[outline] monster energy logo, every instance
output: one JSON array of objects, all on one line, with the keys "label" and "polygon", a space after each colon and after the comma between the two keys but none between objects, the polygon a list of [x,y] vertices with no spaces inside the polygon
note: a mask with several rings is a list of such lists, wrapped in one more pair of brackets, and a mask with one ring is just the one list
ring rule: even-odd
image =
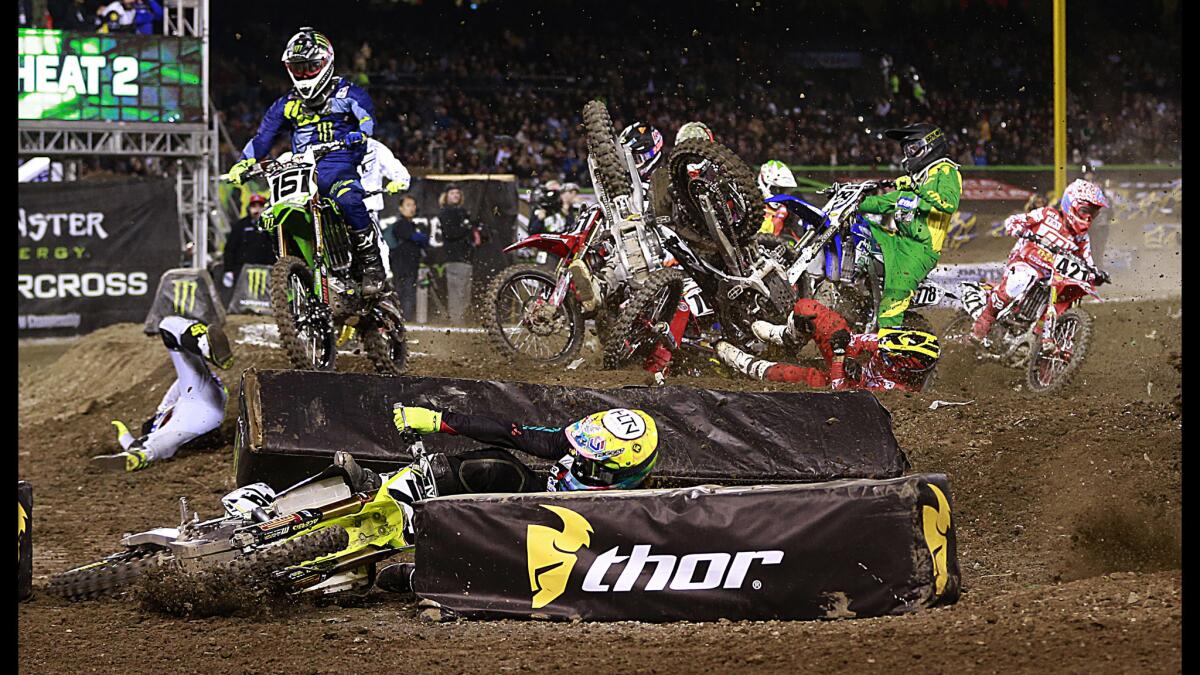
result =
[{"label": "monster energy logo", "polygon": [[181,314],[189,313],[194,310],[196,297],[197,285],[196,279],[178,279],[172,281],[173,291],[173,306],[176,313]]},{"label": "monster energy logo", "polygon": [[246,272],[247,286],[247,290],[250,296],[256,299],[263,297],[267,293],[269,270],[266,268],[247,268]]}]

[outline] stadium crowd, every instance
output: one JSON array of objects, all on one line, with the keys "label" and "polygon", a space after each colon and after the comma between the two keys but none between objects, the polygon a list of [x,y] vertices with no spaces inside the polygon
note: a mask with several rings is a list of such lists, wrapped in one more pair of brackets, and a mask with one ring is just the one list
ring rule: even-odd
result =
[{"label": "stadium crowd", "polygon": [[[534,3],[524,24],[494,20],[486,2],[476,12],[446,4],[404,7],[405,21],[371,21],[370,7],[398,5],[375,1],[355,22],[332,16],[318,24],[334,40],[339,71],[366,87],[375,100],[379,137],[410,168],[462,173],[515,173],[525,181],[555,179],[587,184],[586,156],[578,114],[589,98],[604,98],[618,123],[646,120],[662,130],[669,143],[680,124],[698,118],[751,164],[777,158],[794,165],[875,165],[892,163],[896,149],[880,132],[908,121],[933,121],[948,132],[956,160],[963,164],[1048,164],[1052,154],[1050,43],[1048,31],[1027,8],[1015,12],[1003,1],[924,9],[924,20],[953,21],[954,28],[935,44],[906,42],[893,28],[862,15],[863,3],[821,9],[822,37],[816,37],[782,7],[731,16],[729,7],[675,19],[669,12],[647,13],[580,0],[543,8]],[[1164,49],[1131,57],[1118,47],[1139,29],[1099,17],[1070,42],[1069,142],[1071,163],[1180,162],[1181,82],[1164,64],[1179,57],[1179,40],[1155,35],[1152,21],[1143,30],[1147,39],[1163,39]],[[270,20],[271,10],[252,4],[236,27],[213,23],[213,94],[224,123],[223,157],[230,158],[253,133],[264,109],[289,85],[276,53],[297,22]],[[981,49],[980,45],[998,26],[1029,37],[1021,49]],[[779,39],[744,40],[747,33],[762,37],[774,31]],[[847,34],[862,50],[845,52]],[[734,18],[741,22],[735,31],[724,27]]]}]

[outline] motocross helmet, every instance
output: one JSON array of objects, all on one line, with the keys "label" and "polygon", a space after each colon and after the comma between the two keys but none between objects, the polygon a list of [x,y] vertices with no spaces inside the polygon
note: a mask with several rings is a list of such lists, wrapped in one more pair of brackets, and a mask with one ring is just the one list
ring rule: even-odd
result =
[{"label": "motocross helmet", "polygon": [[638,172],[642,180],[646,181],[662,158],[663,138],[661,134],[655,127],[643,122],[635,122],[627,127],[619,134],[618,142],[631,150]]},{"label": "motocross helmet", "polygon": [[901,165],[907,174],[912,175],[918,174],[935,161],[949,155],[949,143],[941,129],[930,123],[916,123],[901,128],[885,130],[884,134],[889,138],[900,142],[903,153]]},{"label": "motocross helmet", "polygon": [[794,188],[798,186],[793,174],[786,164],[778,160],[769,160],[761,166],[757,181],[759,187],[763,194],[764,199],[784,191],[783,188]]},{"label": "motocross helmet", "polygon": [[715,142],[715,137],[713,133],[704,123],[697,121],[684,123],[679,129],[675,137],[675,144],[677,145],[683,141],[693,139],[700,139]]},{"label": "motocross helmet", "polygon": [[289,39],[281,59],[286,68],[296,90],[306,102],[321,102],[328,93],[333,80],[334,49],[326,36],[310,27],[303,27]]},{"label": "motocross helmet", "polygon": [[1101,209],[1109,205],[1107,200],[1100,188],[1093,183],[1080,179],[1076,179],[1065,188],[1060,204],[1060,208],[1066,223],[1071,231],[1078,235],[1086,233]]},{"label": "motocross helmet", "polygon": [[189,321],[183,317],[167,316],[159,323],[159,335],[168,350],[188,352],[202,357],[222,369],[227,369],[232,365],[233,357],[229,342],[221,327],[217,325],[211,326],[199,321]]},{"label": "motocross helmet", "polygon": [[577,421],[565,429],[572,452],[553,468],[548,485],[552,491],[627,489],[639,486],[651,472],[658,459],[658,433],[654,420],[645,411],[618,408],[595,413]]},{"label": "motocross helmet", "polygon": [[890,377],[918,391],[922,389],[936,366],[940,353],[940,348],[937,336],[922,331],[901,329],[879,329],[878,334],[878,356],[882,361]]}]

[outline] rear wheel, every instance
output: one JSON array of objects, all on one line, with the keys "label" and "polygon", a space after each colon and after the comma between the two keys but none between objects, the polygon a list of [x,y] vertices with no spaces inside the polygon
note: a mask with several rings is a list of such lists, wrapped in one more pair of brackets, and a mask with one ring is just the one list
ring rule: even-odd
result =
[{"label": "rear wheel", "polygon": [[513,265],[500,273],[491,283],[484,300],[485,314],[484,327],[497,351],[508,357],[520,357],[549,365],[560,365],[568,362],[578,354],[584,340],[585,324],[580,307],[570,293],[557,308],[549,302],[557,283],[556,277],[533,265]]},{"label": "rear wheel", "polygon": [[270,300],[281,341],[294,368],[305,370],[334,370],[337,355],[336,338],[329,318],[328,309],[313,293],[313,274],[303,260],[292,256],[283,256],[272,266],[270,274]]},{"label": "rear wheel", "polygon": [[[405,371],[407,364],[407,355],[406,330],[398,311],[388,311],[392,308],[378,307],[360,335],[366,354],[380,374],[389,375],[400,375]],[[391,302],[386,299],[380,302]]]},{"label": "rear wheel", "polygon": [[259,549],[249,555],[236,558],[227,564],[226,569],[239,577],[266,580],[275,572],[332,554],[346,548],[349,544],[349,535],[343,527],[331,526],[303,534],[278,544]]},{"label": "rear wheel", "polygon": [[661,326],[663,322],[669,322],[679,306],[683,295],[684,275],[678,270],[669,268],[653,271],[643,284],[632,296],[611,329],[610,339],[605,344],[604,367],[610,369],[620,367],[636,357],[646,356],[662,337]]},{"label": "rear wheel", "polygon": [[764,218],[764,204],[752,171],[733,151],[720,144],[700,139],[693,139],[682,142],[673,148],[668,160],[671,194],[675,204],[680,205],[681,217],[675,222],[675,229],[682,237],[695,244],[711,246],[711,238],[700,201],[701,195],[708,194],[713,207],[717,209],[718,225],[735,246],[749,243],[762,225]]},{"label": "rear wheel", "polygon": [[1053,351],[1046,351],[1041,341],[1036,336],[1032,339],[1027,372],[1027,383],[1031,391],[1039,393],[1052,393],[1068,385],[1079,369],[1089,346],[1092,322],[1091,316],[1081,308],[1071,308],[1056,318],[1052,332],[1054,347]]}]

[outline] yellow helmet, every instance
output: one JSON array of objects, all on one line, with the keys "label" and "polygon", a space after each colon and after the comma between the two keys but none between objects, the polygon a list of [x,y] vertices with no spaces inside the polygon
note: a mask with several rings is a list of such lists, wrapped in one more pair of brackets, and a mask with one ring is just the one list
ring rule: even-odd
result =
[{"label": "yellow helmet", "polygon": [[592,414],[571,424],[565,431],[574,453],[570,469],[559,481],[559,490],[580,490],[637,487],[648,475],[658,459],[658,435],[655,421],[642,410],[618,408]]},{"label": "yellow helmet", "polygon": [[878,354],[889,371],[890,376],[901,381],[918,390],[923,387],[929,375],[933,370],[940,356],[940,345],[936,336],[922,331],[893,329],[881,329],[878,333]]}]

